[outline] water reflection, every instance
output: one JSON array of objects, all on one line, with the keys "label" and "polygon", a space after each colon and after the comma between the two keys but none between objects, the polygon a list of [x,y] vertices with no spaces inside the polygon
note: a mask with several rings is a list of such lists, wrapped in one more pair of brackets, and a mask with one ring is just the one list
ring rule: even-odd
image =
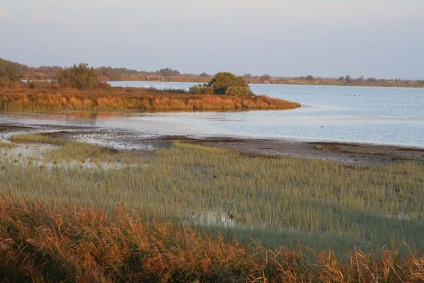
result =
[{"label": "water reflection", "polygon": [[0,113],[0,123],[11,123],[15,122],[19,124],[24,124],[36,126],[37,125],[89,125],[96,125],[97,122],[106,119],[117,119],[130,116],[132,113],[114,112],[72,112],[50,113],[31,113],[24,112],[20,113]]}]

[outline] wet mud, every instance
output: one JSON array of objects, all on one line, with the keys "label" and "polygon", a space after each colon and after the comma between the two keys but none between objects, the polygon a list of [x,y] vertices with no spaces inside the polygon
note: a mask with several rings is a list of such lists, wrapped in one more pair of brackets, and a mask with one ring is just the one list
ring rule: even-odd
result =
[{"label": "wet mud", "polygon": [[424,161],[424,149],[419,148],[369,144],[339,143],[335,142],[307,142],[269,139],[255,139],[221,138],[217,137],[211,138],[194,138],[183,136],[170,136],[142,137],[131,132],[119,131],[110,131],[106,130],[80,127],[66,128],[58,127],[47,129],[32,129],[29,127],[22,127],[10,125],[0,125],[0,133],[2,137],[9,136],[14,133],[25,132],[39,132],[45,130],[51,136],[77,140],[101,145],[114,150],[152,150],[169,147],[174,140],[178,140],[203,145],[224,148],[237,151],[246,154],[254,156],[258,155],[274,157],[281,156],[292,156],[306,158],[314,158],[346,164],[358,165],[387,164],[394,162],[411,160],[416,161]]}]

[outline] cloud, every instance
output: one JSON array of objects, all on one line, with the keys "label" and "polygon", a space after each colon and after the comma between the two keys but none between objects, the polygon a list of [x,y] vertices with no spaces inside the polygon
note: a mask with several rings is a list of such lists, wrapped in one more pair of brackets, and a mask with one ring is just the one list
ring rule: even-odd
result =
[{"label": "cloud", "polygon": [[73,18],[65,16],[61,16],[63,17],[59,17],[57,20],[62,23],[67,24],[75,24],[79,22]]},{"label": "cloud", "polygon": [[32,16],[32,20],[36,22],[43,23],[56,23],[68,25],[75,25],[79,23],[79,21],[73,18],[66,16],[51,16],[46,14],[38,13],[33,13]]},{"label": "cloud", "polygon": [[0,8],[0,18],[1,18],[9,16],[10,13],[9,10],[8,10],[4,8]]},{"label": "cloud", "polygon": [[36,13],[32,14],[32,20],[38,22],[48,22],[52,21],[53,18],[51,16],[44,14],[39,13]]}]

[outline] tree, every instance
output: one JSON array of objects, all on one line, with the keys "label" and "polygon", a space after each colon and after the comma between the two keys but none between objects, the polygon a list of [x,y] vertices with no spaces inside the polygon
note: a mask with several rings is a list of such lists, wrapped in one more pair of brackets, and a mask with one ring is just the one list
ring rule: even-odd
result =
[{"label": "tree", "polygon": [[235,76],[234,74],[227,72],[218,72],[214,77],[209,83],[208,86],[213,88],[214,94],[226,94],[227,89],[231,86],[248,87],[248,85],[246,81],[241,77]]},{"label": "tree", "polygon": [[271,78],[272,77],[268,74],[266,74],[262,75],[259,79],[260,79],[260,82],[264,82],[268,81],[268,83]]},{"label": "tree", "polygon": [[25,66],[11,61],[2,59],[0,57],[0,77],[5,77],[13,81],[18,81],[22,76],[22,68]]},{"label": "tree", "polygon": [[352,81],[352,77],[351,79],[350,75],[346,75],[345,80],[347,83],[351,83]]},{"label": "tree", "polygon": [[88,67],[88,64],[80,63],[79,66],[75,65],[62,71],[58,74],[57,81],[61,87],[68,87],[75,88],[81,90],[91,89],[101,87],[102,83],[98,79],[99,75],[95,69]]},{"label": "tree", "polygon": [[224,95],[222,94],[231,95],[238,95],[242,96],[253,95],[250,89],[248,84],[242,77],[236,76],[234,74],[227,72],[218,72],[214,77],[208,84],[200,85],[191,88],[190,92],[199,94],[210,93]]},{"label": "tree", "polygon": [[157,73],[165,77],[174,76],[179,76],[180,74],[180,72],[176,70],[174,70],[170,68],[166,68],[164,69],[160,69]]},{"label": "tree", "polygon": [[118,72],[116,70],[109,66],[107,67],[102,66],[102,67],[96,69],[96,70],[100,76],[104,76],[105,77],[109,80],[115,81],[116,80],[120,80],[120,76]]}]

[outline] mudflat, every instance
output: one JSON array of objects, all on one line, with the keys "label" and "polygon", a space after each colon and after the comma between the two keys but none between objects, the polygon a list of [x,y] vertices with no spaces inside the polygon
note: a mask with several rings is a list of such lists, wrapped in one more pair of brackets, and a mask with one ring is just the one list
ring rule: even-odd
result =
[{"label": "mudflat", "polygon": [[200,139],[190,139],[184,138],[189,142],[210,146],[226,148],[248,154],[270,156],[293,156],[305,158],[315,158],[342,163],[357,165],[386,164],[393,162],[410,160],[419,161],[424,161],[424,148],[419,148],[395,146],[370,144],[341,143],[337,142],[312,142],[290,141],[266,139],[246,139],[224,138]]},{"label": "mudflat", "polygon": [[[110,132],[102,134],[108,134],[115,144],[131,142],[129,143],[151,146],[151,148],[161,148],[170,146],[173,140],[178,140],[203,145],[230,149],[251,155],[274,156],[292,156],[306,158],[314,158],[346,164],[359,165],[388,164],[392,162],[405,161],[409,160],[414,161],[424,161],[424,148],[420,148],[396,146],[372,144],[364,144],[333,142],[310,142],[286,140],[266,139],[249,139],[220,137],[208,138],[193,138],[182,136],[169,136],[141,139],[133,139],[124,132]],[[69,131],[63,127],[56,132],[49,129],[49,135],[60,136],[66,138],[77,139],[80,134],[87,134],[87,129],[82,129],[78,132],[78,126]],[[29,132],[33,130],[29,127],[24,127],[0,124],[0,132],[3,139],[13,133],[22,131]]]}]

